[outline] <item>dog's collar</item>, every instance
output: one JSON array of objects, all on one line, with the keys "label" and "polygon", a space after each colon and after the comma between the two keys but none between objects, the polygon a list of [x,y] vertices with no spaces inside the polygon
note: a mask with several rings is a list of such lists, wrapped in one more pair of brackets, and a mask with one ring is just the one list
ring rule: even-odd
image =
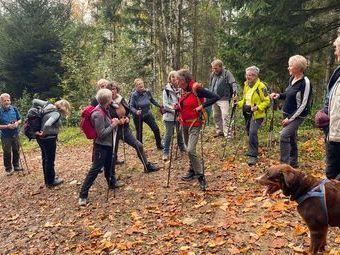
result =
[{"label": "dog's collar", "polygon": [[325,183],[329,182],[330,180],[326,178],[327,179],[322,180],[321,183],[309,191],[305,194],[301,196],[294,200],[299,204],[300,204],[307,199],[313,197],[317,197],[319,198],[324,212],[327,225],[328,225],[328,214],[326,200],[325,187]]}]

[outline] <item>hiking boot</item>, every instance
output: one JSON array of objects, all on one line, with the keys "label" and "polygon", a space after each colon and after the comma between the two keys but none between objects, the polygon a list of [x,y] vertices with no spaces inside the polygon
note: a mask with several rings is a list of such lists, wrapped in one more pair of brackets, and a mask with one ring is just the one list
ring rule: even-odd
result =
[{"label": "hiking boot", "polygon": [[181,147],[179,148],[180,152],[187,152],[185,147]]},{"label": "hiking boot", "polygon": [[258,160],[257,157],[250,156],[248,159],[248,162],[247,162],[249,166],[252,166],[256,164]]},{"label": "hiking boot", "polygon": [[86,206],[87,202],[88,204],[88,199],[86,198],[79,198],[78,202],[79,206]]},{"label": "hiking boot", "polygon": [[6,171],[6,175],[9,176],[13,175],[14,171],[13,169],[9,169],[7,170]]},{"label": "hiking boot", "polygon": [[147,173],[149,173],[157,171],[160,169],[159,167],[150,162],[149,161],[146,165],[146,168],[144,168],[144,172]]},{"label": "hiking boot", "polygon": [[121,182],[120,182],[116,180],[117,181],[113,181],[109,186],[110,190],[111,189],[119,188],[125,185],[125,183]]},{"label": "hiking boot", "polygon": [[206,182],[205,177],[204,175],[200,175],[198,178],[198,180],[201,191],[205,191],[207,187],[207,183]]},{"label": "hiking boot", "polygon": [[165,161],[169,160],[169,155],[166,155],[166,154],[162,156],[162,160]]},{"label": "hiking boot", "polygon": [[190,181],[198,177],[196,176],[195,172],[191,169],[190,168],[186,175],[185,175],[180,178],[184,181]]},{"label": "hiking boot", "polygon": [[163,150],[164,148],[165,147],[161,144],[158,144],[157,147],[158,150]]},{"label": "hiking boot", "polygon": [[55,178],[52,184],[47,184],[46,186],[49,188],[51,188],[59,185],[63,183],[64,181],[60,179],[56,178]]},{"label": "hiking boot", "polygon": [[19,167],[20,166],[15,166],[14,169],[14,171],[23,171],[23,168]]}]

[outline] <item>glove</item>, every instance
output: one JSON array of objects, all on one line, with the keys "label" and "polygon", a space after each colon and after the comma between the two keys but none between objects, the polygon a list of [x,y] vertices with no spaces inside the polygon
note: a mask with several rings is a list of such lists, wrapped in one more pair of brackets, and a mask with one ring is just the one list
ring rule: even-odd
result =
[{"label": "glove", "polygon": [[173,107],[175,111],[179,111],[180,110],[180,106],[177,102],[176,105],[175,103]]},{"label": "glove", "polygon": [[163,105],[161,105],[159,109],[159,110],[162,115],[166,113],[166,111]]}]

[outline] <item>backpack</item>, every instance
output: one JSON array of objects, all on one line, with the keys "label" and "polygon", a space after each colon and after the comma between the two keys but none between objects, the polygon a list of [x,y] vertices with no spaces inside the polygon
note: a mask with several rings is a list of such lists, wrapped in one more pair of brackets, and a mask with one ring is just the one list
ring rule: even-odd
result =
[{"label": "backpack", "polygon": [[103,115],[107,115],[106,114],[101,108],[98,104],[98,106],[89,105],[85,107],[81,113],[80,122],[80,128],[87,138],[88,139],[95,139],[97,138],[97,134],[94,126],[91,120],[91,116],[93,112],[98,111],[102,112]]},{"label": "backpack", "polygon": [[[44,111],[45,107],[51,103],[47,103],[44,107],[37,106],[33,107],[33,106],[29,109],[23,126],[25,135],[29,140],[36,139],[35,131],[36,132],[41,131],[42,121],[43,115],[48,113]],[[56,109],[52,109],[48,112],[56,111],[58,110]]]}]

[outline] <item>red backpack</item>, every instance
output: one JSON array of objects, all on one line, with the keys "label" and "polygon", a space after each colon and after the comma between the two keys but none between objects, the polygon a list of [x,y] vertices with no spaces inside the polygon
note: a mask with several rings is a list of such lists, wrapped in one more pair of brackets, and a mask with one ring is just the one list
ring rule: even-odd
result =
[{"label": "red backpack", "polygon": [[96,111],[100,111],[104,116],[106,115],[102,108],[98,105],[99,106],[95,106],[89,105],[85,107],[81,113],[80,122],[80,128],[89,140],[90,139],[95,139],[97,136],[96,131],[92,123],[91,118],[92,113]]}]

